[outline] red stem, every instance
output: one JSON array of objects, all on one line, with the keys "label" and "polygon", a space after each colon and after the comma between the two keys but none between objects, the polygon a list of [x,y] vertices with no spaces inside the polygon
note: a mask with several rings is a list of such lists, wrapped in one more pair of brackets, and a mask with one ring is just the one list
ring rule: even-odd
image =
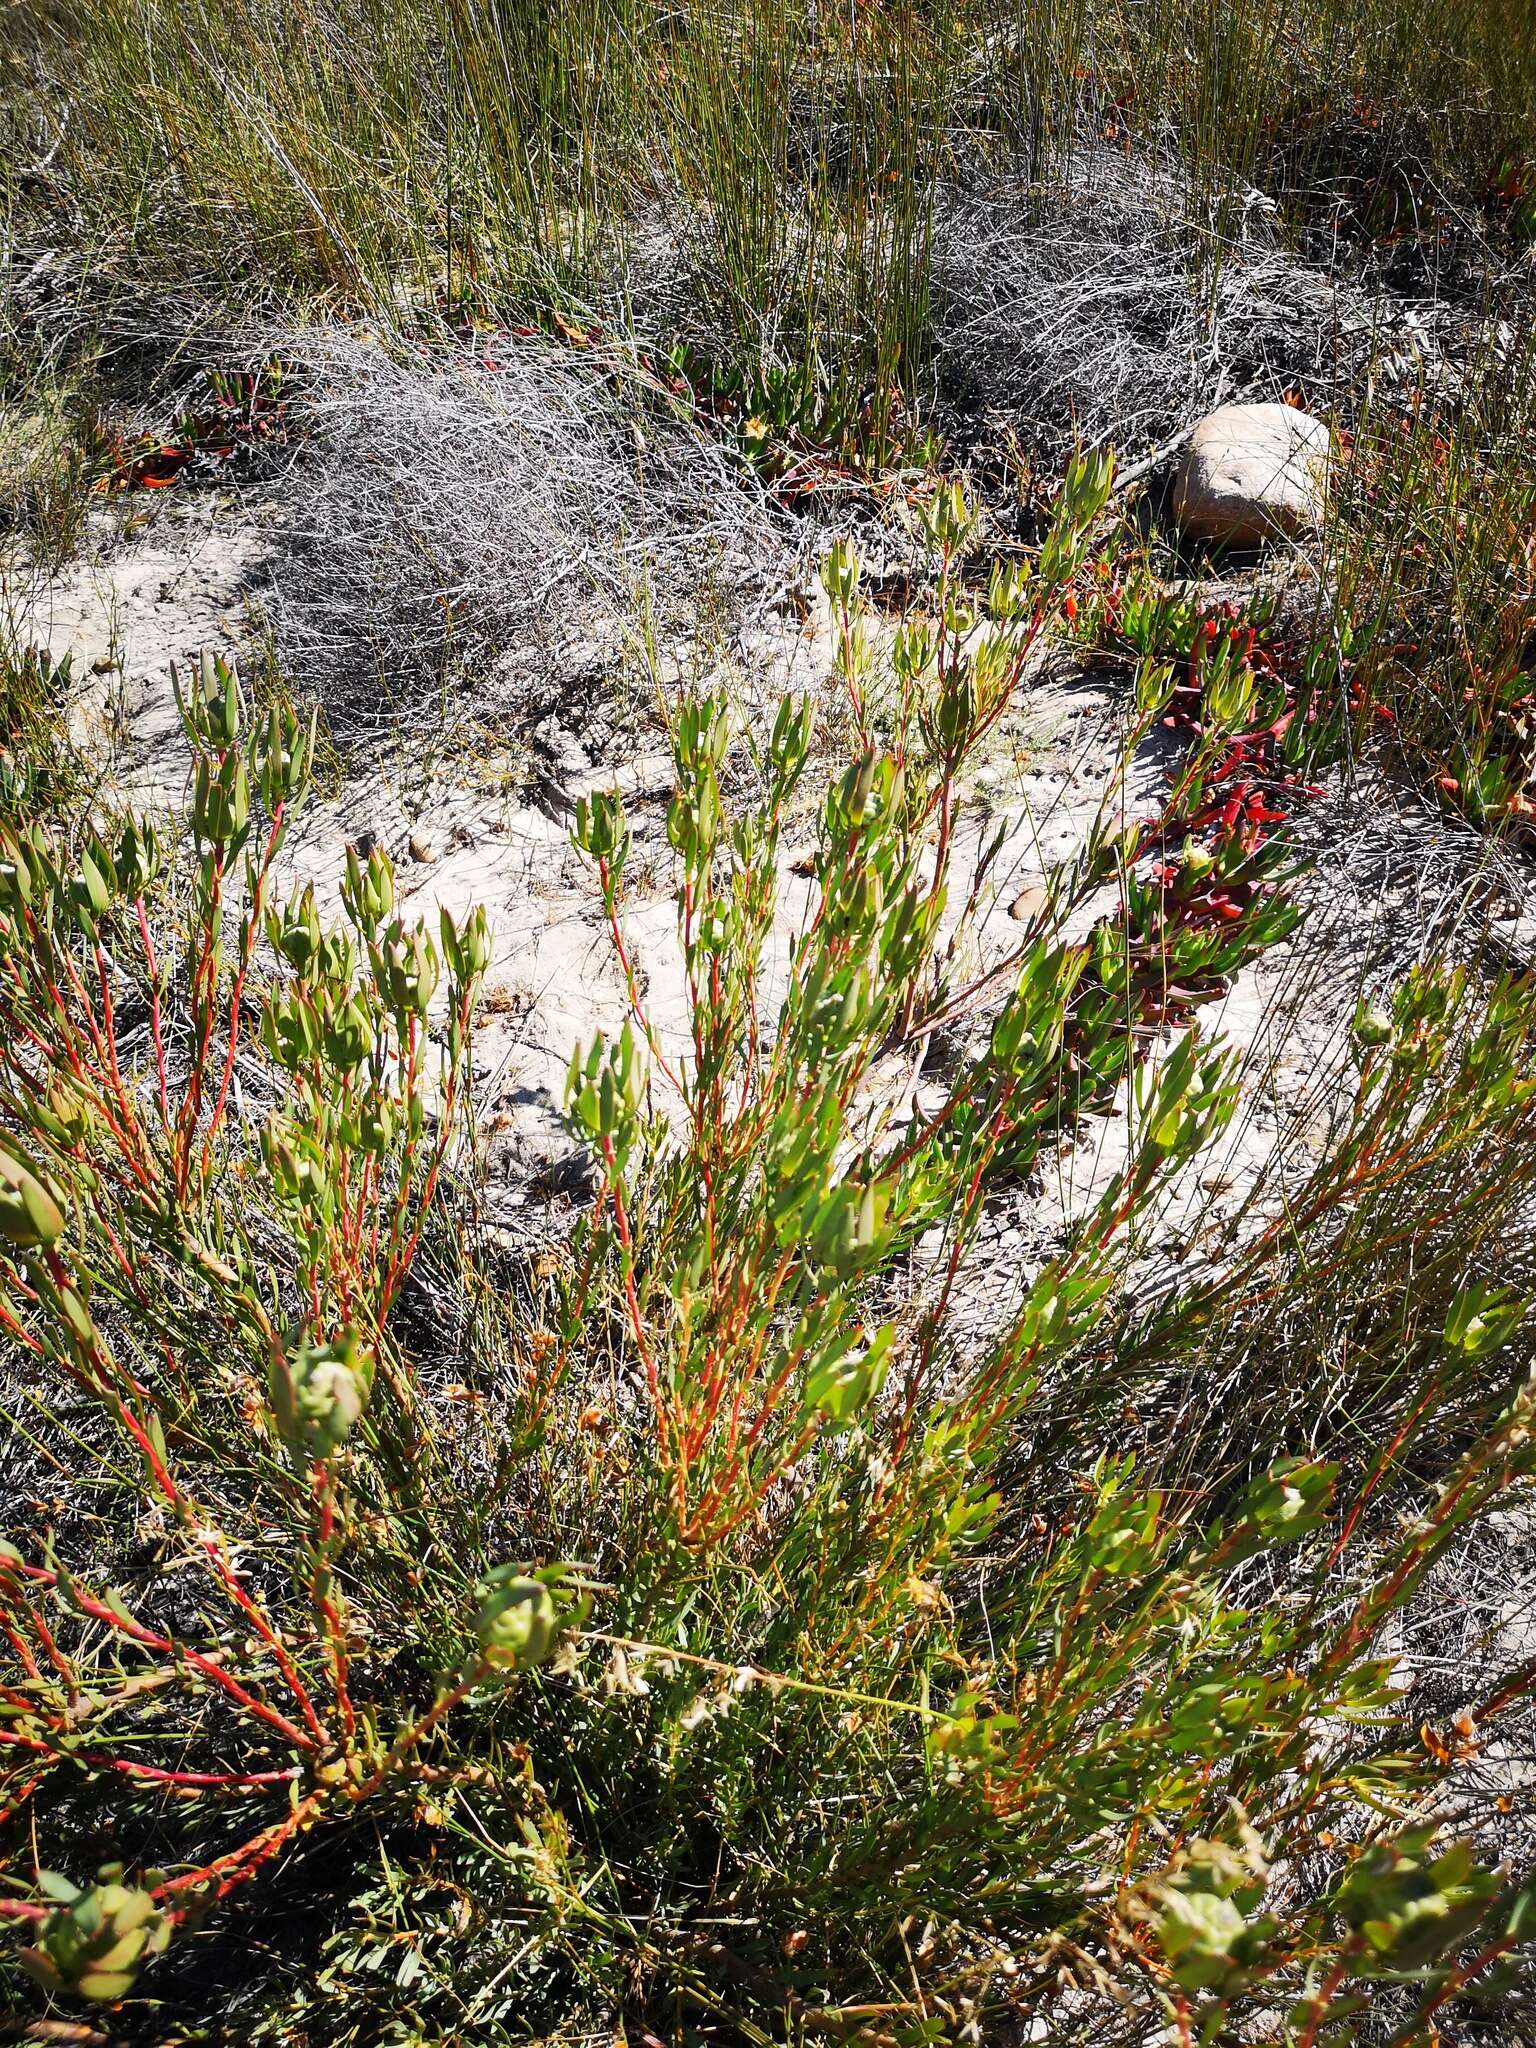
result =
[{"label": "red stem", "polygon": [[144,952],[149,982],[151,1036],[155,1054],[160,1111],[163,1125],[169,1136],[172,1122],[168,1094],[167,1060],[162,1023],[158,964],[149,928],[145,904],[141,895],[135,902],[137,920]]}]

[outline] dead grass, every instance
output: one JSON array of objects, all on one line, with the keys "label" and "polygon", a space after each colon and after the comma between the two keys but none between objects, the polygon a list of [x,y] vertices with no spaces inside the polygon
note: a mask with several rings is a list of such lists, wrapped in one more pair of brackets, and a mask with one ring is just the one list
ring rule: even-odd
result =
[{"label": "dead grass", "polygon": [[1224,245],[1188,217],[1188,194],[1174,171],[1147,157],[1098,146],[1079,151],[1059,185],[1041,195],[1008,180],[950,194],[935,232],[936,368],[942,402],[973,439],[1013,438],[1039,466],[1053,471],[1075,443],[1114,445],[1123,463],[1145,458],[1220,403],[1293,394],[1320,410],[1361,388],[1371,364],[1394,346],[1414,361],[1439,344],[1432,331],[1403,332],[1406,311],[1348,271],[1324,269],[1303,259],[1279,237],[1270,202],[1252,191],[1238,210],[1239,232]]},{"label": "dead grass", "polygon": [[323,698],[340,745],[378,738],[394,720],[429,716],[440,688],[475,687],[515,641],[585,663],[614,653],[647,612],[676,630],[705,602],[743,612],[783,578],[792,550],[759,491],[722,449],[669,413],[662,393],[623,365],[511,337],[410,355],[334,330],[301,335],[289,346],[308,388],[303,411],[316,447],[293,474],[291,508],[263,601],[283,668],[297,686]]}]

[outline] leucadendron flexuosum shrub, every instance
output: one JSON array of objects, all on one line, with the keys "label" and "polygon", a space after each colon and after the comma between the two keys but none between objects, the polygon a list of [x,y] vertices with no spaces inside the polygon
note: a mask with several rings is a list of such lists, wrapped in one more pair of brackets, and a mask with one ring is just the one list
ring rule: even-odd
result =
[{"label": "leucadendron flexuosum shrub", "polygon": [[[85,1400],[129,1493],[201,1570],[212,1609],[200,1643],[158,1617],[155,1583],[131,1595],[70,1562],[52,1541],[4,1544],[0,1598],[13,1668],[0,1711],[17,1817],[64,1780],[154,1790],[249,1817],[219,1852],[133,1886],[44,1875],[45,1904],[7,1898],[0,1908],[35,1936],[22,1960],[49,1989],[113,1998],[179,1925],[238,1888],[338,1803],[344,1807],[413,1772],[429,1730],[462,1696],[547,1656],[576,1593],[540,1580],[540,1626],[486,1637],[467,1571],[436,1698],[418,1715],[387,1717],[352,1693],[358,1637],[341,1560],[358,1544],[368,1494],[398,1495],[406,1520],[429,1467],[416,1389],[390,1335],[390,1310],[410,1271],[465,1099],[469,1021],[489,950],[483,912],[431,935],[398,919],[388,859],[348,855],[345,928],[322,929],[310,889],[275,908],[271,880],[290,818],[306,797],[314,736],[280,708],[251,731],[234,668],[206,659],[178,700],[194,759],[179,921],[157,946],[151,927],[164,854],[154,827],[131,819],[112,843],[93,833],[71,847],[40,822],[0,827],[0,1090],[8,1125],[0,1134],[0,1316],[22,1384],[41,1404]],[[126,1725],[122,1706],[147,1688],[181,1697],[187,1719],[165,1763],[141,1757],[156,1731]],[[243,1535],[277,1528],[295,1584],[274,1604],[239,1555]],[[263,1119],[236,1108],[259,1043],[275,1105]],[[231,1518],[200,1491],[234,1456],[249,1460]],[[219,1750],[217,1765],[178,1763],[187,1741]],[[280,1232],[280,1252],[249,1231]]]},{"label": "leucadendron flexuosum shrub", "polygon": [[[1314,1440],[1202,1484],[1196,1432],[1162,1459],[1126,1450],[1110,1402],[1125,1246],[1143,1214],[1231,1121],[1241,1086],[1234,1058],[1190,1026],[1195,1000],[1296,925],[1269,819],[1226,794],[1224,763],[1281,686],[1237,635],[1194,667],[1184,755],[1161,815],[1132,819],[1116,790],[999,973],[978,974],[969,943],[1002,843],[962,870],[966,773],[1061,614],[1107,506],[1109,465],[1078,465],[1039,556],[973,585],[969,508],[949,491],[928,512],[933,595],[879,655],[847,548],[827,561],[852,757],[819,767],[811,708],[788,699],[755,746],[722,697],[678,706],[668,822],[690,1031],[673,1043],[656,1027],[625,927],[632,836],[617,796],[587,798],[575,818],[631,1000],[626,1026],[572,1055],[566,1113],[594,1156],[598,1187],[555,1272],[553,1306],[497,1296],[495,1256],[459,1199],[473,1006],[490,947],[484,920],[406,928],[383,855],[349,861],[342,927],[326,927],[311,893],[269,901],[285,827],[307,784],[309,737],[281,711],[249,734],[234,672],[209,663],[183,705],[195,758],[189,859],[134,823],[113,843],[21,821],[0,841],[0,1319],[47,1457],[109,1472],[115,1500],[156,1532],[148,1567],[87,1517],[16,1518],[0,1560],[0,1758],[9,1862],[0,1904],[33,1979],[58,1999],[116,2000],[175,1966],[179,1933],[214,1911],[255,1913],[315,1840],[383,1845],[383,1862],[332,1910],[305,2025],[312,2039],[353,2039],[357,1915],[387,1910],[400,1969],[371,1992],[380,2022],[494,2039],[515,2031],[534,1985],[560,2025],[615,2011],[737,2039],[954,2040],[1045,2013],[1225,2042],[1262,2018],[1277,2038],[1317,2048],[1374,2003],[1393,2041],[1427,2040],[1437,2012],[1488,1987],[1525,1935],[1530,1896],[1430,1811],[1439,1786],[1536,1674],[1505,1673],[1453,1743],[1422,1740],[1381,1630],[1468,1528],[1531,1470],[1524,1303],[1507,1289],[1463,1287],[1434,1342],[1433,1386],[1486,1392],[1436,1476],[1399,1478],[1431,1404],[1407,1388],[1387,1463]],[[1463,1030],[1468,993],[1426,973],[1359,1028],[1360,1086],[1295,1243],[1314,1248],[1360,1196],[1362,1160],[1386,1179],[1453,1068],[1461,1116],[1520,1116],[1534,1087],[1515,996],[1486,1034]],[[1120,1105],[1131,1127],[1124,1163],[1056,1256],[980,1320],[967,1307],[989,1200],[1024,1185],[1083,1114]],[[473,1430],[428,1392],[436,1335],[412,1276],[445,1208],[488,1352]],[[818,829],[812,903],[785,965],[770,963],[788,827],[811,779]],[[1082,1396],[1104,1439],[1067,1472],[1033,1449],[1040,1418],[1096,1357]],[[1168,706],[1175,678],[1148,659],[1128,708],[1127,752]],[[120,1860],[76,1869],[81,1814],[110,1815]],[[451,1939],[425,1905],[445,1881],[468,1906]],[[951,1043],[932,1090],[910,1086],[942,1030]]]}]

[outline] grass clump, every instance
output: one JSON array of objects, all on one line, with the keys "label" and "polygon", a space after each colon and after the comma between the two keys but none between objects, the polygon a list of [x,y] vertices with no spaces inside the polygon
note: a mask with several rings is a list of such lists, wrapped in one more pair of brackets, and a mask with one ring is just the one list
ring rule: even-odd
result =
[{"label": "grass clump", "polygon": [[1091,178],[1087,141],[1125,151],[1181,232],[1179,257],[1219,349],[1218,278],[1259,214],[1316,248],[1466,243],[1475,212],[1507,248],[1527,235],[1533,146],[1531,41],[1518,5],[1454,5],[1426,22],[1394,0],[1159,4],[1135,8],[1064,0],[1022,11],[983,0],[841,12],[770,0],[651,14],[624,0],[508,7],[477,0],[328,0],[297,13],[249,0],[224,8],[81,0],[66,8],[16,8],[10,162],[17,231],[30,239],[72,207],[71,244],[127,292],[193,290],[223,306],[345,307],[408,329],[438,320],[612,325],[664,347],[681,340],[752,418],[774,379],[803,380],[833,451],[879,468],[920,437],[933,392],[935,219],[948,196],[983,178],[1005,178],[1022,213]]},{"label": "grass clump", "polygon": [[1377,649],[1362,680],[1361,712],[1385,724],[1412,772],[1480,825],[1528,837],[1532,806],[1531,669],[1536,650],[1536,584],[1533,580],[1531,462],[1536,450],[1536,417],[1532,411],[1531,339],[1522,316],[1489,324],[1467,373],[1449,395],[1419,388],[1370,411],[1355,440],[1347,498],[1340,524],[1339,608],[1364,620]]},{"label": "grass clump", "polygon": [[[964,771],[1073,597],[1112,484],[1107,460],[1075,464],[1040,550],[969,591],[972,510],[951,490],[926,515],[937,602],[877,659],[850,548],[826,559],[851,744],[845,761],[813,767],[809,708],[789,698],[754,739],[711,697],[678,709],[669,825],[689,1032],[673,1044],[655,1026],[625,938],[629,826],[616,796],[584,798],[574,822],[630,993],[628,1022],[573,1054],[565,1109],[594,1163],[596,1191],[564,1251],[519,1274],[478,1230],[460,1142],[485,921],[406,926],[383,854],[348,860],[342,925],[274,892],[284,835],[306,792],[313,739],[281,706],[251,730],[233,671],[209,662],[181,699],[194,773],[184,854],[133,821],[111,842],[31,819],[8,824],[0,854],[0,1231],[12,1498],[30,1497],[0,1552],[8,1958],[68,2014],[93,2001],[142,2034],[223,2001],[231,2039],[568,2039],[617,2022],[677,2041],[963,2040],[1034,2022],[1062,2038],[1238,2041],[1260,2025],[1308,2048],[1363,2020],[1404,2045],[1513,1984],[1531,1900],[1487,1813],[1449,1803],[1459,1765],[1536,1685],[1529,1665],[1473,1673],[1459,1720],[1427,1736],[1382,1634],[1466,1530],[1513,1497],[1534,1461],[1525,1299],[1446,1261],[1412,1337],[1389,1318],[1390,1288],[1358,1298],[1348,1401],[1305,1419],[1306,1355],[1285,1405],[1245,1375],[1250,1434],[1186,1401],[1150,1434],[1135,1415],[1223,1325],[1303,1311],[1325,1274],[1401,1260],[1402,1200],[1457,1201],[1446,1161],[1507,1157],[1513,1186],[1531,1185],[1528,996],[1425,971],[1356,1021],[1354,1098],[1293,1208],[1208,1285],[1139,1307],[1133,1246],[1171,1183],[1200,1163],[1238,1103],[1234,1057],[1182,1027],[1199,991],[1296,927],[1269,822],[1225,795],[1233,746],[1258,747],[1274,683],[1237,630],[1181,684],[1153,657],[1140,664],[1127,749],[1176,701],[1187,740],[1165,810],[1131,824],[1113,792],[1078,859],[1057,869],[1005,972],[975,979],[965,941],[987,881],[958,882]],[[962,1312],[989,1196],[1027,1179],[1087,1106],[1130,1103],[1128,1152],[1068,1241],[978,1338]],[[808,792],[819,820],[810,912],[785,962],[769,946],[786,818]],[[279,1916],[287,1958],[241,1969],[224,1929],[266,1936]]]}]

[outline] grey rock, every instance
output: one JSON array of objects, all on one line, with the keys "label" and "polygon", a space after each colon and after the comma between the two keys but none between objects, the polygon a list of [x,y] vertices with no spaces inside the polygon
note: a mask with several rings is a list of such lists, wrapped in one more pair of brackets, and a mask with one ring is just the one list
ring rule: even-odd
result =
[{"label": "grey rock", "polygon": [[1220,408],[1199,421],[1185,449],[1175,487],[1174,512],[1182,532],[1190,538],[1246,547],[1318,527],[1326,506],[1330,440],[1327,424],[1311,415],[1284,404],[1232,404]]}]

